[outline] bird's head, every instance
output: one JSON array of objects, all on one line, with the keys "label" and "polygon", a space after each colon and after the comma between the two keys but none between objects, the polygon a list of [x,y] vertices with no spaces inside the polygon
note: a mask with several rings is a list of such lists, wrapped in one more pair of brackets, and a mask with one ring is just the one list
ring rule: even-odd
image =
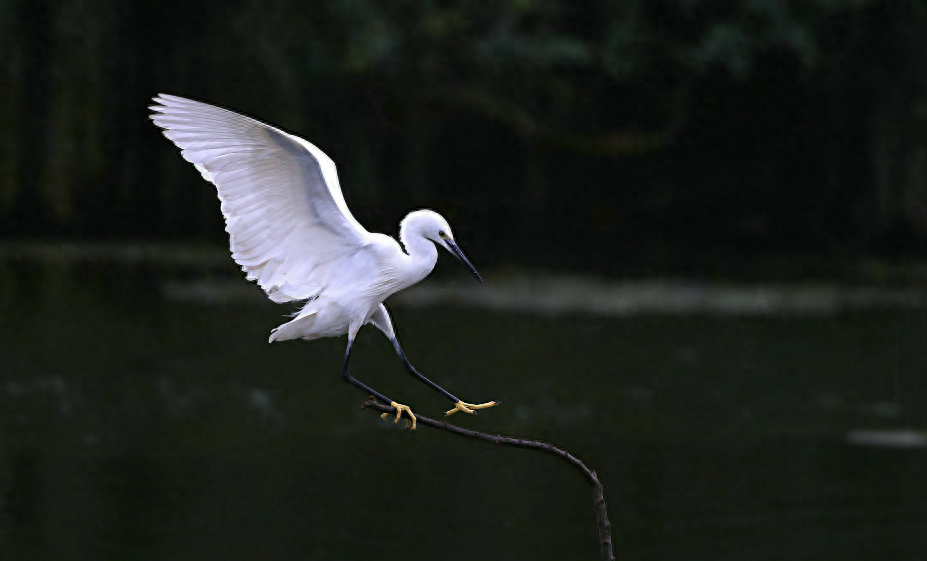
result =
[{"label": "bird's head", "polygon": [[470,270],[473,275],[482,283],[482,278],[454,240],[452,231],[447,221],[439,214],[430,210],[419,210],[411,213],[403,220],[400,229],[400,238],[404,245],[409,248],[408,240],[410,235],[418,235],[433,242],[437,246],[445,248]]}]

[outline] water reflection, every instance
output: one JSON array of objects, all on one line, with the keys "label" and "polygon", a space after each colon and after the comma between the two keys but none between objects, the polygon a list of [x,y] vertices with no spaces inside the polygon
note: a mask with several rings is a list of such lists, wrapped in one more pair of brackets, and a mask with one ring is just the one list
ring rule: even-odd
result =
[{"label": "water reflection", "polygon": [[[597,547],[591,502],[583,482],[555,460],[516,450],[497,450],[421,429],[412,436],[358,408],[364,397],[338,379],[343,340],[267,345],[265,336],[287,310],[263,301],[259,291],[240,282],[233,266],[218,272],[142,260],[131,264],[86,260],[49,262],[8,259],[0,274],[0,546],[3,559],[77,558],[200,559],[358,559],[390,554],[412,559],[530,558],[534,559],[595,558]],[[866,309],[822,314],[744,313],[611,316],[572,312],[553,316],[466,307],[463,296],[456,307],[430,307],[408,300],[394,305],[397,325],[411,359],[426,373],[465,397],[501,399],[505,406],[455,421],[477,429],[551,440],[576,454],[599,473],[609,499],[620,557],[632,559],[913,559],[927,556],[927,465],[924,448],[927,355],[924,312],[916,307],[867,305]],[[447,404],[405,375],[389,346],[376,332],[360,332],[355,373],[370,384],[404,397],[425,415],[440,415]],[[195,286],[241,286],[220,299],[183,299],[175,295]],[[592,293],[588,285],[569,301],[580,302]],[[534,297],[555,294],[550,283]]]}]

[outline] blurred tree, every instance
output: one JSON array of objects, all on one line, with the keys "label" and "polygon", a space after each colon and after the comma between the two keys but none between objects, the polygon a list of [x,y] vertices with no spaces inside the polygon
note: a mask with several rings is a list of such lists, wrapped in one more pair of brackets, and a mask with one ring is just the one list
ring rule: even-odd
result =
[{"label": "blurred tree", "polygon": [[[331,0],[309,6],[295,0],[11,0],[0,5],[0,233],[17,236],[207,236],[220,242],[221,219],[211,194],[159,140],[145,118],[144,101],[159,90],[210,100],[285,126],[321,145],[339,163],[350,204],[371,229],[395,229],[395,219],[412,204],[446,208],[451,219],[464,214],[478,238],[501,260],[518,256],[584,262],[605,243],[625,259],[721,248],[723,251],[910,251],[927,247],[927,5],[919,0]],[[492,225],[508,218],[514,230],[490,249]],[[549,254],[524,254],[524,236],[541,236]]]}]

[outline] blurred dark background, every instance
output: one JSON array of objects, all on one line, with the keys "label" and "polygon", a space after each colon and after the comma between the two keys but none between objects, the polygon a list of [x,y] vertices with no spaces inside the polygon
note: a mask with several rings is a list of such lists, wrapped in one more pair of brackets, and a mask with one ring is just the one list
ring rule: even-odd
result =
[{"label": "blurred dark background", "polygon": [[[318,145],[336,162],[347,204],[367,230],[396,235],[398,222],[412,208],[431,207],[445,215],[487,283],[480,285],[445,255],[431,278],[387,301],[408,357],[427,375],[467,401],[501,400],[502,406],[451,421],[476,430],[545,440],[566,448],[597,471],[605,487],[620,560],[922,560],[927,558],[927,265],[927,3],[922,0],[395,0],[222,0],[0,0],[0,560],[402,559],[592,559],[598,554],[593,506],[580,478],[550,457],[466,442],[421,428],[412,435],[358,407],[366,397],[338,380],[345,338],[267,345],[267,335],[294,307],[274,305],[235,267],[215,192],[148,120],[150,97],[162,91],[214,103],[279,126]],[[408,377],[383,336],[371,328],[361,330],[352,358],[353,375],[427,416],[440,417],[446,400]]]},{"label": "blurred dark background", "polygon": [[395,234],[397,221],[411,208],[433,207],[447,214],[481,264],[524,264],[623,272],[638,266],[672,267],[775,254],[841,262],[871,256],[892,258],[924,255],[927,230],[927,4],[918,0],[706,1],[693,0],[433,2],[352,0],[306,3],[293,0],[199,2],[88,0],[9,0],[0,5],[0,133],[0,234],[6,238],[203,240],[224,245],[221,219],[213,194],[148,121],[146,105],[154,93],[167,92],[216,103],[274,123],[317,144],[337,162],[347,201],[367,229]]}]

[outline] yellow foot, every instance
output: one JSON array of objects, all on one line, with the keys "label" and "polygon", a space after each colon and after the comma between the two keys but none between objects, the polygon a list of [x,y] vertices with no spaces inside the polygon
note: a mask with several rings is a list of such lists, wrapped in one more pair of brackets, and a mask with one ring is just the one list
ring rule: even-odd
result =
[{"label": "yellow foot", "polygon": [[[411,430],[416,430],[416,418],[409,407],[409,406],[399,404],[396,402],[391,402],[391,406],[397,410],[396,418],[394,422],[397,423],[401,417],[404,410],[411,419]],[[381,419],[385,421],[389,414],[390,413],[381,413]],[[409,420],[407,418],[404,429],[408,429],[410,426]]]},{"label": "yellow foot", "polygon": [[495,406],[500,404],[499,402],[493,401],[480,404],[472,404],[458,401],[453,409],[446,412],[446,417],[460,411],[472,414],[476,414],[475,410],[483,409]]}]

